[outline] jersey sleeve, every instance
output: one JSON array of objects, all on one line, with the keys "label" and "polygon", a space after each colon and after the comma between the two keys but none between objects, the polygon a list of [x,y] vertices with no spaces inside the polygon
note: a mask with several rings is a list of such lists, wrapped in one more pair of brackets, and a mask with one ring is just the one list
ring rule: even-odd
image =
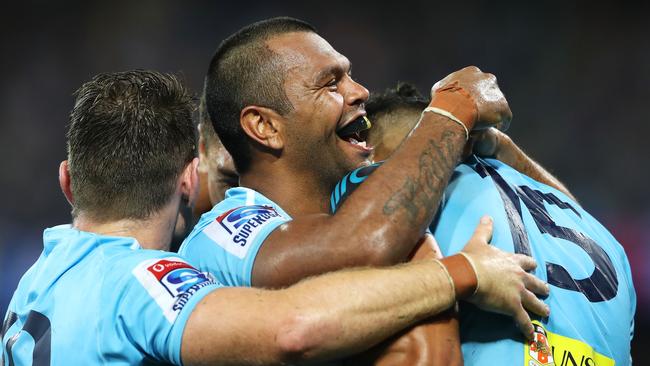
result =
[{"label": "jersey sleeve", "polygon": [[180,354],[183,331],[190,314],[203,297],[221,286],[209,275],[198,271],[180,257],[165,255],[159,255],[153,258],[140,258],[137,263],[131,262],[121,285],[116,283],[115,291],[110,291],[113,297],[118,288],[121,294],[115,309],[117,321],[115,325],[117,333],[135,345],[151,358],[157,361],[179,365],[182,364]]},{"label": "jersey sleeve", "polygon": [[245,205],[235,204],[225,201],[208,214],[203,216],[191,234],[182,245],[179,253],[200,269],[213,274],[220,283],[229,286],[251,286],[252,273],[254,261],[261,246],[273,230],[292,219],[280,207],[269,200],[265,200],[254,204]]}]

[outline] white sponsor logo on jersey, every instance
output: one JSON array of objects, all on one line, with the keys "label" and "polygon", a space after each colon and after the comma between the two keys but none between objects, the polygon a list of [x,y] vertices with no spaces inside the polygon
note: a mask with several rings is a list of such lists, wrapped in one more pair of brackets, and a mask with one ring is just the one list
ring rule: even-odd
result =
[{"label": "white sponsor logo on jersey", "polygon": [[234,208],[218,216],[215,221],[208,225],[203,231],[207,236],[230,253],[240,258],[245,257],[250,245],[264,228],[274,223],[288,221],[285,217],[273,207],[265,205],[252,205]]},{"label": "white sponsor logo on jersey", "polygon": [[192,295],[201,288],[215,283],[211,276],[197,270],[180,258],[176,257],[168,257],[163,259],[151,259],[143,261],[134,268],[132,272],[134,275],[160,307],[163,311],[164,315],[170,323],[174,322],[179,313]]}]

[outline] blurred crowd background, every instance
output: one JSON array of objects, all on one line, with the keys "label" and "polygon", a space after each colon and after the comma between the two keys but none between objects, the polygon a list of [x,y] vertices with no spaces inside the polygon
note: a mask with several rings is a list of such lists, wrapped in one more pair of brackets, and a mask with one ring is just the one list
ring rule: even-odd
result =
[{"label": "blurred crowd background", "polygon": [[353,62],[353,77],[372,91],[394,86],[398,80],[413,82],[425,94],[433,83],[454,70],[473,64],[496,75],[515,115],[508,134],[530,154],[564,181],[586,209],[603,222],[623,244],[631,262],[638,297],[636,333],[633,349],[636,364],[645,364],[650,358],[641,348],[648,343],[650,323],[650,250],[650,201],[648,151],[650,92],[650,7],[647,2],[572,2],[485,1],[479,2],[393,1],[287,1],[148,1],[89,1],[15,2],[4,4],[1,19],[0,96],[0,155],[3,159],[0,180],[0,316],[4,316],[11,295],[22,273],[36,260],[42,248],[42,229],[69,221],[69,207],[59,189],[57,177],[58,163],[65,158],[65,133],[74,90],[96,73],[141,68],[180,73],[198,94],[213,51],[222,39],[245,24],[271,16],[290,15],[313,23],[330,43]]}]

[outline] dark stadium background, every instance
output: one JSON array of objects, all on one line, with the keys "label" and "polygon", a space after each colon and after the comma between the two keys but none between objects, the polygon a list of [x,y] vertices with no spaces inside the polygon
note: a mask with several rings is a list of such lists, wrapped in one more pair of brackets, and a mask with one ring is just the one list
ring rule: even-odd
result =
[{"label": "dark stadium background", "polygon": [[509,134],[527,151],[562,179],[585,206],[615,234],[625,247],[631,261],[638,298],[637,322],[633,353],[637,364],[646,364],[650,356],[640,348],[648,342],[650,291],[650,218],[648,147],[650,95],[650,7],[642,4],[618,2],[603,6],[596,2],[487,2],[377,2],[169,1],[5,2],[0,17],[1,41],[0,74],[0,140],[2,208],[0,212],[0,314],[4,314],[19,277],[40,254],[42,228],[69,221],[69,208],[57,185],[57,164],[65,158],[64,137],[73,91],[97,72],[144,68],[182,73],[192,89],[199,91],[209,58],[221,39],[243,25],[269,16],[290,15],[312,22],[333,45],[354,62],[354,77],[372,90],[384,89],[399,80],[414,82],[423,92],[449,72],[472,63],[497,75],[515,116]]}]

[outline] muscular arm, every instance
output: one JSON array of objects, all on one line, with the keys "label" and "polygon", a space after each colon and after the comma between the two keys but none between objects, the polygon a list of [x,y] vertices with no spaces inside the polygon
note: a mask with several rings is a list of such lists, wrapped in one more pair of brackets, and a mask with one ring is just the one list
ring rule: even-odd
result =
[{"label": "muscular arm", "polygon": [[475,143],[475,151],[481,156],[488,156],[493,157],[509,165],[518,171],[540,182],[555,188],[565,194],[574,201],[578,202],[565,185],[539,164],[526,154],[505,134],[495,129],[491,129],[481,134]]},{"label": "muscular arm", "polygon": [[[421,119],[397,151],[350,196],[334,216],[316,215],[299,217],[275,230],[267,239],[257,255],[253,270],[253,281],[254,286],[280,287],[292,284],[307,276],[354,266],[395,264],[404,260],[412,250],[433,217],[438,206],[441,195],[460,157],[465,141],[464,129],[448,118],[434,113],[424,113]],[[481,73],[477,68],[466,68],[446,79],[446,83],[458,82],[470,96],[457,91],[436,92],[431,102],[433,106],[445,106],[454,113],[466,116],[463,120],[470,130],[477,121],[477,115],[484,109],[490,108],[491,124],[510,118],[510,111],[504,98],[492,98],[488,103],[482,95],[489,91],[502,96],[492,75]],[[496,91],[485,86],[492,85]]]},{"label": "muscular arm", "polygon": [[402,262],[410,253],[432,219],[445,186],[460,156],[464,140],[462,129],[444,117],[433,114],[425,114],[417,127],[400,150],[371,176],[348,198],[335,215],[314,215],[298,217],[275,230],[266,240],[257,256],[253,269],[253,286],[280,287],[292,284],[308,276],[349,267],[371,265],[388,265]]},{"label": "muscular arm", "polygon": [[[455,304],[457,294],[464,292],[457,280],[450,281],[444,266],[432,260],[426,260],[380,269],[355,269],[336,272],[305,280],[284,290],[268,290],[249,288],[224,288],[216,290],[201,300],[190,315],[182,336],[181,357],[185,365],[245,365],[298,364],[342,358],[367,349],[408,326],[428,317],[441,313]],[[463,251],[473,256],[480,252],[487,255],[477,268],[478,292],[468,300],[492,295],[497,291],[489,284],[496,280],[494,263],[503,261],[497,250],[487,245],[492,233],[492,223],[488,220],[480,224]],[[524,270],[534,268],[534,261],[528,257],[509,254],[518,264],[510,263],[509,267],[525,275]],[[541,281],[531,278],[539,286],[544,286]],[[537,306],[537,312],[543,309]]]},{"label": "muscular arm", "polygon": [[[181,348],[181,357],[185,365],[241,365],[296,364],[340,358],[365,350],[410,325],[448,309],[455,303],[456,297],[474,288],[478,291],[466,299],[487,308],[499,308],[506,311],[510,306],[503,306],[505,299],[512,297],[535,297],[525,290],[502,293],[507,288],[524,287],[502,273],[514,272],[523,277],[538,291],[547,293],[548,289],[542,282],[525,272],[535,268],[535,263],[530,257],[501,252],[487,244],[492,234],[491,220],[483,220],[463,251],[473,258],[477,271],[478,287],[466,285],[451,270],[447,272],[441,263],[429,260],[381,269],[359,269],[336,272],[306,280],[284,290],[266,290],[250,288],[221,288],[204,297],[193,310],[184,329]],[[532,324],[518,300],[511,311],[526,318],[519,326],[527,326],[523,334],[532,337]],[[547,316],[549,311],[537,300],[531,310],[540,315]]]},{"label": "muscular arm", "polygon": [[[457,310],[453,307],[444,312],[419,323],[414,327],[391,338],[370,350],[352,358],[346,361],[345,365],[403,366],[426,366],[439,365],[450,366],[463,364],[463,360],[460,343],[458,316]],[[425,235],[416,247],[415,252],[411,257],[411,261],[417,261],[437,258],[441,258],[441,253],[432,235]]]},{"label": "muscular arm", "polygon": [[301,282],[285,290],[274,291],[249,288],[225,288],[217,290],[205,297],[196,307],[190,316],[183,335],[182,358],[185,365],[215,364],[220,365],[261,365],[287,363],[296,364],[340,358],[364,350],[403,328],[426,317],[443,311],[455,303],[453,290],[441,267],[430,261],[414,264],[395,268],[351,270],[333,273]]}]

